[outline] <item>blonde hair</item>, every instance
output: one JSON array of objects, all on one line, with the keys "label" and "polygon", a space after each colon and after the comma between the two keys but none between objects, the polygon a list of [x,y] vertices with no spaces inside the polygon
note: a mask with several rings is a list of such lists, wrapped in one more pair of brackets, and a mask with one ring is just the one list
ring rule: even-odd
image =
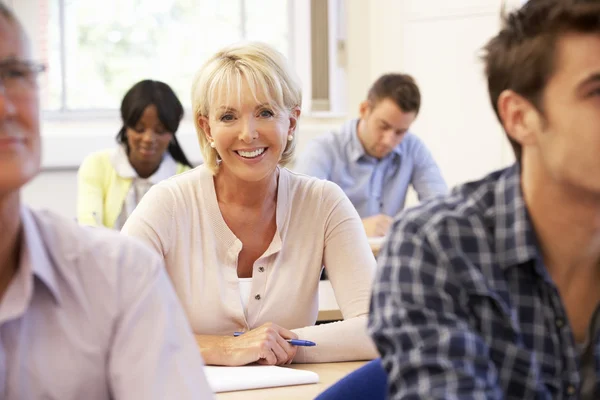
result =
[{"label": "blonde hair", "polygon": [[[300,81],[297,77],[282,54],[267,44],[255,42],[239,44],[227,47],[219,51],[206,62],[197,73],[192,86],[192,108],[194,115],[194,122],[205,164],[215,175],[218,171],[219,167],[217,150],[211,147],[205,132],[200,123],[201,117],[208,118],[211,106],[217,102],[225,89],[225,97],[229,98],[237,93],[237,99],[241,99],[242,78],[246,81],[255,99],[257,99],[257,93],[261,92],[265,95],[270,106],[278,110],[284,110],[290,112],[295,108],[301,106],[302,97]],[[279,163],[284,166],[292,160],[296,145],[296,134],[293,139],[287,143]]]}]

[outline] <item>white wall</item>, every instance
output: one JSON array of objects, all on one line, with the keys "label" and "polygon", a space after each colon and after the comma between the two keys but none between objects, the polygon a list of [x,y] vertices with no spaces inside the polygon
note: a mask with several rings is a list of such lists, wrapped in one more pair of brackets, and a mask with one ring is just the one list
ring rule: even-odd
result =
[{"label": "white wall", "polygon": [[[345,0],[347,24],[347,91],[348,117],[353,117],[369,86],[382,73],[400,71],[412,74],[422,89],[423,107],[412,131],[424,139],[441,166],[444,175],[450,185],[477,178],[492,170],[508,165],[513,159],[509,146],[489,104],[482,66],[477,57],[479,49],[498,30],[500,0]],[[46,167],[68,165],[85,155],[71,150],[88,148],[92,150],[112,145],[114,135],[119,127],[117,115],[98,121],[86,119],[76,121],[44,121],[44,163]],[[72,170],[46,170],[24,190],[23,199],[33,206],[46,206],[72,218],[75,214],[76,172]],[[336,127],[344,120],[340,118],[319,119],[307,117],[300,122],[299,150],[313,137]],[[199,152],[191,124],[187,119],[182,126],[179,136],[193,160]]]}]

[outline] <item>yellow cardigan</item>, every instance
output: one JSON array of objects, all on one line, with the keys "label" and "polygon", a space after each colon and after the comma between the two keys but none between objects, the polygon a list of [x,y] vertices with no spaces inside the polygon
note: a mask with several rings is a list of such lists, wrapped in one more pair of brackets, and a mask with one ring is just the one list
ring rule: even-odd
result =
[{"label": "yellow cardigan", "polygon": [[[78,177],[77,219],[80,224],[113,228],[117,219],[121,212],[128,192],[132,184],[132,179],[119,176],[111,162],[111,149],[93,153],[84,160],[79,168]],[[191,168],[177,162],[177,174],[184,172]]]}]

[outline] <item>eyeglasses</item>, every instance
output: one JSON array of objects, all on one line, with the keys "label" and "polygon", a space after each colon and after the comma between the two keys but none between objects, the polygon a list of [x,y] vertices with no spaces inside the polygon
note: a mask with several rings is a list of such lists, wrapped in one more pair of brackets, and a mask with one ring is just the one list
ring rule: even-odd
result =
[{"label": "eyeglasses", "polygon": [[18,98],[29,95],[37,88],[37,79],[38,75],[46,70],[46,66],[42,64],[31,62],[15,60],[0,61],[0,83],[5,95],[12,98]]}]

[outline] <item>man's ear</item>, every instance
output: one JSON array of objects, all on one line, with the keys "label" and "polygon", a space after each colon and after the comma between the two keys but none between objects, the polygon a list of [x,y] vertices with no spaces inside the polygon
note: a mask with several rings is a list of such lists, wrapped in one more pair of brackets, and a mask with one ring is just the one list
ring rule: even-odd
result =
[{"label": "man's ear", "polygon": [[522,146],[534,145],[537,141],[536,133],[542,131],[543,123],[542,117],[534,105],[522,96],[511,90],[505,90],[499,96],[497,105],[501,121],[508,136]]},{"label": "man's ear", "polygon": [[368,116],[372,110],[372,106],[370,101],[369,100],[365,100],[360,103],[359,108],[359,115],[361,119],[367,119]]}]

